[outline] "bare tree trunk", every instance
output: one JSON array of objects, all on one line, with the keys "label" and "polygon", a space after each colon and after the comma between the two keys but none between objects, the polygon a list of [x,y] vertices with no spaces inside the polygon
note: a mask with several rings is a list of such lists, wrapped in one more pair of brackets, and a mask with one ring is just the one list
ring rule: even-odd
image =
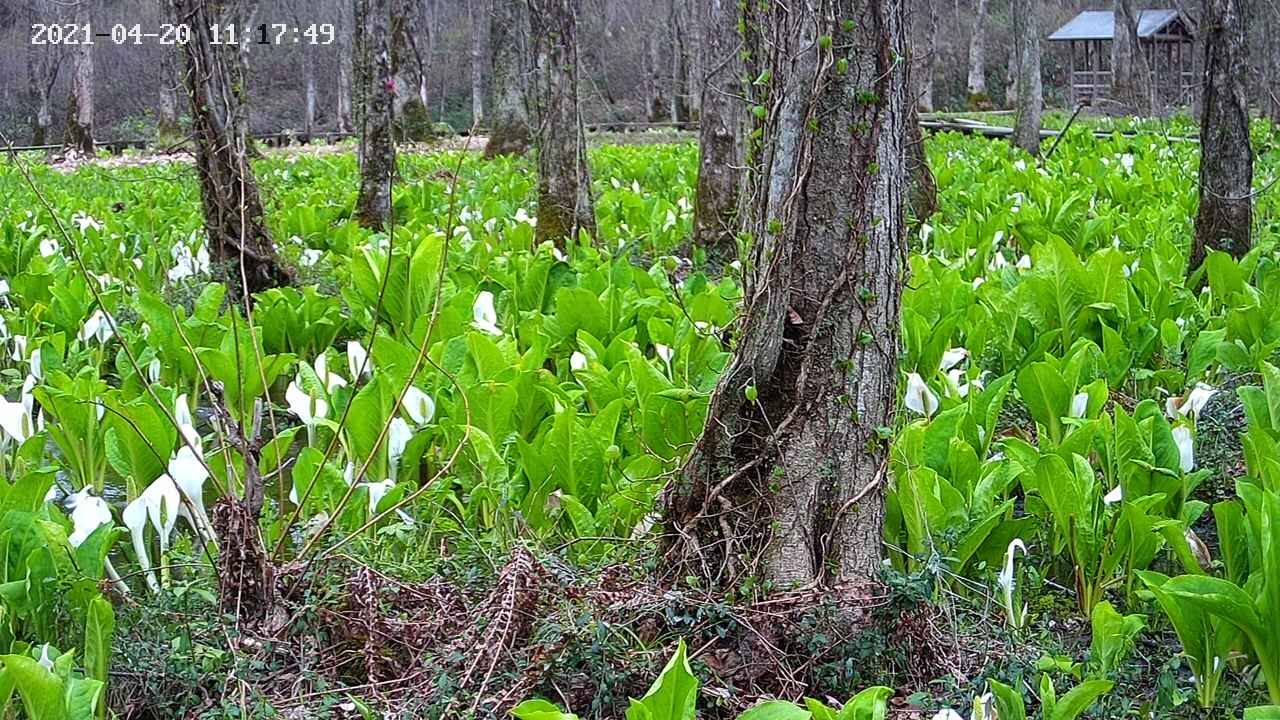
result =
[{"label": "bare tree trunk", "polygon": [[1265,57],[1263,61],[1264,75],[1262,104],[1265,114],[1274,125],[1280,126],[1280,0],[1260,0],[1263,5],[1265,41],[1264,46]]},{"label": "bare tree trunk", "polygon": [[740,96],[743,91],[740,75],[742,70],[739,57],[741,37],[738,31],[738,0],[701,0],[699,23],[703,29],[706,76],[701,85],[701,118],[699,135],[700,157],[694,224],[694,243],[705,248],[715,248],[727,255],[735,251],[738,226],[738,205],[742,166],[741,138],[745,112]]},{"label": "bare tree trunk", "polygon": [[576,238],[581,230],[595,236],[594,205],[584,132],[579,103],[576,15],[578,0],[529,0],[534,45],[538,60],[541,91],[538,95],[538,206],[536,236],[538,242],[549,240],[561,246]]},{"label": "bare tree trunk", "polygon": [[338,0],[337,45],[337,68],[336,109],[337,131],[349,134],[355,130],[353,118],[353,93],[352,88],[354,72],[353,59],[356,53],[353,39],[354,31],[354,18],[351,11],[353,3],[346,0]]},{"label": "bare tree trunk", "polygon": [[1204,20],[1200,26],[1206,49],[1200,137],[1201,157],[1199,182],[1200,196],[1195,242],[1190,259],[1189,269],[1193,270],[1201,264],[1209,249],[1224,251],[1238,258],[1250,249],[1252,209],[1250,197],[1253,173],[1253,161],[1250,141],[1248,107],[1243,74],[1239,70],[1245,63],[1245,27],[1239,0],[1205,0]]},{"label": "bare tree trunk", "polygon": [[930,112],[934,111],[933,88],[935,78],[937,37],[938,33],[938,19],[936,5],[932,0],[925,0],[925,21],[922,33],[924,38],[919,47],[919,53],[913,50],[912,57],[917,78],[916,104],[920,112]]},{"label": "bare tree trunk", "polygon": [[388,62],[392,73],[391,108],[393,121],[399,124],[399,136],[406,140],[428,140],[432,132],[427,90],[429,58],[433,32],[433,7],[429,1],[424,7],[427,14],[425,23],[422,16],[424,5],[418,0],[389,0],[390,13]]},{"label": "bare tree trunk", "polygon": [[471,28],[470,48],[471,54],[471,76],[472,116],[474,124],[483,123],[485,116],[485,83],[488,72],[486,65],[487,55],[485,45],[489,13],[486,0],[470,0],[468,6]]},{"label": "bare tree trunk", "polygon": [[500,155],[525,153],[530,142],[528,95],[527,91],[531,57],[529,15],[524,0],[492,0],[489,23],[493,103],[490,115],[490,137],[485,149],[485,158],[492,158]]},{"label": "bare tree trunk", "polygon": [[303,57],[303,68],[305,95],[304,103],[304,134],[306,142],[310,142],[316,130],[317,90],[314,62],[314,52],[310,44],[305,44],[302,49]]},{"label": "bare tree trunk", "polygon": [[191,28],[191,41],[182,46],[186,62],[185,83],[190,103],[205,225],[215,259],[225,264],[227,285],[237,297],[244,298],[253,293],[290,282],[290,276],[281,265],[264,218],[264,210],[248,157],[248,127],[243,100],[244,82],[236,46],[212,43],[209,28],[214,23],[225,24],[232,15],[234,3],[211,0],[171,0],[176,19]]},{"label": "bare tree trunk", "polygon": [[1036,12],[1037,3],[1032,0],[1012,0],[1012,10],[1014,39],[1018,54],[1016,119],[1013,140],[1014,144],[1034,156],[1038,155],[1040,142],[1040,124],[1043,105],[1040,54],[1040,42]]},{"label": "bare tree trunk", "polygon": [[162,144],[176,143],[181,135],[181,127],[179,122],[178,93],[183,82],[178,67],[181,49],[165,47],[160,49],[161,55],[160,71],[161,75],[159,87],[157,110],[157,136]]},{"label": "bare tree trunk", "polygon": [[1020,62],[1017,42],[1014,42],[1010,44],[1010,54],[1008,64],[1008,69],[1005,87],[1005,107],[1013,109],[1017,107],[1018,99],[1018,82],[1019,72],[1018,70]]},{"label": "bare tree trunk", "polygon": [[[93,157],[95,150],[93,135],[94,100],[93,93],[94,71],[92,50],[93,46],[87,43],[80,43],[72,47],[73,62],[72,89],[63,144],[66,151],[80,153],[88,157]],[[79,0],[74,7],[73,22],[80,27],[90,24],[90,15],[89,0]]]},{"label": "bare tree trunk", "polygon": [[988,0],[976,0],[974,12],[974,21],[968,51],[968,73],[967,80],[968,104],[970,108],[976,109],[990,106],[990,100],[988,96],[985,75],[985,31],[984,26]]},{"label": "bare tree trunk", "polygon": [[361,183],[356,205],[356,218],[365,228],[382,229],[390,218],[392,181],[396,166],[396,151],[393,133],[393,108],[396,80],[392,65],[392,0],[356,0],[355,24],[358,68],[358,91],[361,96],[359,123],[360,129],[360,169]]},{"label": "bare tree trunk", "polygon": [[1112,99],[1134,110],[1141,115],[1150,115],[1153,110],[1153,100],[1150,68],[1138,38],[1138,13],[1134,8],[1133,0],[1114,0],[1114,16],[1115,38],[1112,44]]},{"label": "bare tree trunk", "polygon": [[753,268],[735,354],[710,401],[707,424],[677,480],[664,494],[666,563],[674,577],[695,576],[709,587],[737,586],[746,577],[769,578],[783,587],[826,581],[869,581],[879,573],[887,445],[877,429],[893,425],[898,374],[899,312],[906,250],[904,217],[907,183],[905,136],[909,102],[904,0],[817,0],[811,3],[745,3],[748,50],[770,79],[753,101],[766,109],[751,133],[747,230],[754,236]]},{"label": "bare tree trunk", "polygon": [[663,93],[661,49],[662,51],[661,33],[655,31],[649,33],[646,38],[646,87],[648,118],[649,122],[661,122],[668,113]]},{"label": "bare tree trunk", "polygon": [[[61,46],[41,46],[27,43],[26,50],[29,100],[33,109],[31,119],[32,145],[45,145],[48,141],[52,122],[51,97],[62,59]],[[57,21],[56,15],[46,12],[49,8],[40,0],[34,0],[28,7],[28,26],[37,22]]]},{"label": "bare tree trunk", "polygon": [[912,219],[918,223],[923,221],[938,211],[937,186],[928,163],[922,130],[920,126],[919,112],[917,104],[911,102],[906,125],[906,159],[908,174],[910,178],[910,190],[908,200],[908,206]]},{"label": "bare tree trunk", "polygon": [[685,42],[685,31],[686,20],[682,0],[668,0],[668,28],[672,51],[670,71],[671,96],[670,103],[670,120],[674,125],[688,119],[688,92],[687,59],[688,49]]}]

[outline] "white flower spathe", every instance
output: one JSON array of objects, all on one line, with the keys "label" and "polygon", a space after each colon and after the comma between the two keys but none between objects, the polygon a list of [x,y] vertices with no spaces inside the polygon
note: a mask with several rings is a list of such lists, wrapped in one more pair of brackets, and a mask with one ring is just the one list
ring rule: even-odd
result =
[{"label": "white flower spathe", "polygon": [[41,256],[46,258],[56,254],[60,251],[60,246],[56,239],[51,238],[46,238],[40,242],[38,248]]},{"label": "white flower spathe", "polygon": [[80,340],[86,343],[95,338],[100,344],[105,344],[114,334],[113,326],[114,322],[100,307],[86,320],[79,334]]},{"label": "white flower spathe", "polygon": [[1122,494],[1122,489],[1120,485],[1118,485],[1110,491],[1104,496],[1103,501],[1105,505],[1110,505],[1119,502],[1123,499]]},{"label": "white flower spathe", "polygon": [[497,325],[497,316],[494,304],[494,297],[492,293],[486,290],[478,294],[473,306],[473,327],[494,336],[501,336],[503,333]]},{"label": "white flower spathe", "polygon": [[286,391],[285,397],[289,410],[302,421],[304,425],[311,426],[318,420],[326,417],[329,409],[328,403],[324,399],[311,397],[301,389],[296,381],[290,383]]},{"label": "white flower spathe", "polygon": [[572,371],[580,371],[586,369],[588,365],[588,359],[581,351],[574,351],[570,358],[570,367]]},{"label": "white flower spathe", "polygon": [[73,216],[72,220],[79,228],[82,233],[86,232],[89,228],[99,231],[103,230],[103,225],[93,217],[83,212],[79,212]]},{"label": "white flower spathe", "polygon": [[92,495],[90,487],[86,487],[68,497],[67,503],[72,512],[73,531],[68,537],[69,543],[74,547],[78,547],[95,531],[101,526],[112,522],[112,515],[106,500]]},{"label": "white flower spathe", "polygon": [[421,426],[430,423],[434,416],[435,410],[434,400],[426,393],[415,386],[410,386],[406,391],[402,399],[402,406],[405,412],[416,426]]},{"label": "white flower spathe", "polygon": [[1016,579],[1014,562],[1016,551],[1021,550],[1024,556],[1028,555],[1027,549],[1021,538],[1016,538],[1008,544],[1004,566],[999,574],[997,580],[1001,590],[1004,607],[1008,620],[1012,626],[1016,628],[1021,626],[1026,613],[1026,604],[1020,611],[1014,606],[1016,586]]},{"label": "white flower spathe", "polygon": [[321,353],[315,360],[313,367],[316,375],[325,389],[325,393],[331,393],[338,388],[344,387],[348,384],[346,379],[334,372],[327,369],[327,359],[325,354]]},{"label": "white flower spathe", "polygon": [[35,377],[29,376],[24,383],[20,399],[13,403],[0,395],[0,430],[20,445],[43,428],[43,414],[37,420],[34,409],[34,399],[31,391],[35,383]]},{"label": "white flower spathe", "polygon": [[349,371],[353,379],[358,381],[361,376],[370,376],[372,373],[372,363],[368,361],[368,352],[359,341],[352,340],[347,342],[347,355]]},{"label": "white flower spathe", "polygon": [[1090,397],[1087,392],[1080,392],[1073,396],[1069,413],[1069,417],[1074,418],[1084,418],[1087,411]]},{"label": "white flower spathe", "polygon": [[1173,438],[1179,452],[1180,466],[1184,473],[1192,471],[1195,467],[1194,458],[1194,441],[1191,428],[1185,425],[1178,425],[1172,429]]},{"label": "white flower spathe", "polygon": [[167,551],[172,532],[175,526],[181,501],[179,491],[172,478],[166,474],[156,479],[144,492],[126,506],[122,514],[123,519],[130,532],[135,552],[148,584],[156,592],[160,586],[151,570],[151,565],[145,542],[145,529],[148,522],[156,531],[159,536],[162,555]]},{"label": "white flower spathe", "polygon": [[1193,421],[1197,421],[1200,413],[1212,397],[1217,393],[1217,389],[1203,382],[1199,382],[1183,397],[1171,397],[1166,402],[1166,413],[1172,418],[1182,415],[1191,417]]},{"label": "white flower spathe", "polygon": [[941,361],[941,369],[944,371],[950,370],[958,365],[969,357],[969,351],[965,348],[961,347],[948,349],[943,355]]},{"label": "white flower spathe", "polygon": [[915,413],[929,417],[936,412],[939,406],[939,399],[929,388],[920,375],[913,372],[908,375],[906,392],[904,401],[907,408]]}]

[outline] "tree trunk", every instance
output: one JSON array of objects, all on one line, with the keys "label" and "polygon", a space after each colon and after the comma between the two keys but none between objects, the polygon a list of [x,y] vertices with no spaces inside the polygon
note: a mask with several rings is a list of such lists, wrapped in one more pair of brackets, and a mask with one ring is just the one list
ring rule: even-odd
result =
[{"label": "tree trunk", "polygon": [[549,240],[561,246],[577,238],[581,229],[594,237],[595,231],[594,207],[584,130],[579,105],[576,23],[577,0],[529,0],[534,44],[538,60],[541,89],[538,98],[538,206],[536,236],[538,242]]},{"label": "tree trunk", "polygon": [[1040,141],[1040,123],[1043,106],[1040,53],[1040,41],[1036,14],[1037,4],[1034,0],[1013,0],[1012,7],[1014,41],[1018,57],[1017,70],[1017,94],[1016,117],[1013,139],[1014,144],[1033,156],[1038,156]]},{"label": "tree trunk", "polygon": [[1266,115],[1274,125],[1280,126],[1280,0],[1265,0],[1263,11],[1265,18],[1265,56],[1263,60],[1264,74],[1262,106]]},{"label": "tree trunk", "polygon": [[508,154],[523,154],[529,146],[530,136],[527,84],[531,66],[530,32],[528,12],[524,0],[492,0],[489,19],[492,103],[490,115],[490,137],[485,149],[486,159]]},{"label": "tree trunk", "polygon": [[906,129],[906,160],[910,184],[908,203],[911,218],[919,224],[938,211],[937,186],[928,163],[923,135],[920,125],[918,106],[913,102],[910,106]]},{"label": "tree trunk", "polygon": [[310,44],[304,44],[302,52],[304,83],[304,134],[306,142],[310,142],[316,130],[317,90],[314,62],[314,51]]},{"label": "tree trunk", "polygon": [[666,118],[668,111],[663,95],[662,46],[662,34],[654,30],[647,35],[646,42],[646,87],[648,120],[652,123],[661,122]]},{"label": "tree trunk", "polygon": [[756,118],[747,153],[750,169],[746,227],[754,238],[753,268],[735,354],[709,402],[707,425],[676,482],[664,492],[665,558],[673,577],[697,576],[708,587],[737,587],[747,577],[768,578],[785,587],[825,581],[869,581],[879,573],[887,444],[880,430],[893,425],[898,373],[900,297],[906,256],[904,214],[907,186],[905,135],[909,101],[904,0],[820,0],[810,3],[746,3],[747,51],[770,79],[753,88],[765,112]]},{"label": "tree trunk", "polygon": [[703,29],[706,76],[701,86],[701,118],[699,134],[700,158],[694,224],[694,243],[704,248],[717,250],[724,255],[735,254],[738,226],[738,206],[742,167],[741,139],[744,108],[739,96],[743,91],[740,75],[742,70],[739,54],[740,35],[738,31],[737,0],[702,0],[699,20]]},{"label": "tree trunk", "polygon": [[244,82],[236,46],[211,43],[210,25],[228,23],[235,4],[213,0],[171,0],[175,19],[191,28],[190,41],[182,46],[186,62],[185,83],[190,103],[203,210],[213,256],[225,267],[227,284],[235,297],[244,298],[253,293],[289,282],[291,277],[280,263],[265,221],[263,207],[248,157],[248,127],[243,100]]},{"label": "tree trunk", "polygon": [[178,66],[181,59],[179,48],[162,47],[160,51],[161,55],[160,69],[161,73],[157,107],[157,136],[162,146],[179,142],[182,132],[179,120],[178,93],[183,81]]},{"label": "tree trunk", "polygon": [[[57,46],[42,46],[26,44],[26,54],[29,101],[33,109],[30,121],[33,145],[43,145],[47,143],[52,122],[51,99],[53,87],[56,81],[61,62],[61,48]],[[28,6],[28,26],[38,22],[56,21],[57,17],[46,12],[47,8],[43,2],[37,1]]]},{"label": "tree trunk", "polygon": [[672,51],[670,73],[671,96],[670,103],[670,120],[674,125],[688,119],[688,102],[687,49],[685,41],[685,30],[686,20],[681,0],[669,0],[668,11],[668,28]]},{"label": "tree trunk", "polygon": [[353,30],[354,19],[351,11],[352,3],[345,0],[338,0],[340,22],[337,26],[337,68],[336,109],[337,131],[347,133],[355,131],[355,124],[353,118],[353,92],[352,88],[354,72],[353,59],[356,52],[353,40],[354,28]]},{"label": "tree trunk", "polygon": [[937,36],[939,31],[936,4],[931,0],[925,0],[925,23],[922,31],[923,39],[919,46],[919,53],[913,50],[912,55],[914,70],[917,76],[916,104],[920,112],[930,112],[934,110],[933,88],[935,77]]},{"label": "tree trunk", "polygon": [[396,151],[393,134],[393,107],[396,84],[391,57],[391,0],[356,0],[355,27],[358,52],[358,91],[362,98],[360,115],[358,119],[360,130],[360,171],[361,183],[356,205],[356,216],[362,227],[382,229],[389,220],[391,209],[391,188],[396,165]]},{"label": "tree trunk", "polygon": [[985,74],[985,31],[984,26],[987,7],[987,0],[976,0],[973,25],[968,52],[968,71],[967,82],[968,102],[969,108],[976,109],[989,107],[991,103],[987,93]]},{"label": "tree trunk", "polygon": [[1143,51],[1138,38],[1138,13],[1134,8],[1133,0],[1114,0],[1114,16],[1115,38],[1112,44],[1112,100],[1119,102],[1141,115],[1150,115],[1153,110],[1151,75],[1146,55]]},{"label": "tree trunk", "polygon": [[[73,65],[72,88],[63,144],[66,151],[82,154],[87,157],[93,157],[95,152],[93,133],[94,99],[93,94],[94,72],[92,44],[80,43],[72,47]],[[74,7],[73,22],[80,27],[90,24],[90,12],[88,0],[79,0]]]},{"label": "tree trunk", "polygon": [[1199,181],[1200,195],[1195,241],[1188,268],[1193,270],[1201,264],[1209,249],[1224,251],[1238,258],[1249,251],[1252,213],[1250,197],[1253,173],[1253,163],[1249,132],[1249,118],[1244,76],[1239,70],[1245,64],[1245,27],[1239,0],[1205,0],[1204,20],[1200,26],[1206,48],[1200,136],[1201,157]]},{"label": "tree trunk", "polygon": [[468,5],[471,27],[470,49],[471,53],[471,99],[473,125],[483,123],[485,115],[485,82],[488,72],[485,63],[487,56],[485,44],[489,13],[486,0],[470,0]]}]

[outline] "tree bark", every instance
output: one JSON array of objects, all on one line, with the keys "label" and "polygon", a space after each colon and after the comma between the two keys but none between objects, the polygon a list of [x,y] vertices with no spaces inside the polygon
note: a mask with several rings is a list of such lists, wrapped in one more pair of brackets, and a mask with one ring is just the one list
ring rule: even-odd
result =
[{"label": "tree bark", "polygon": [[236,46],[212,43],[209,28],[213,23],[226,24],[234,14],[234,3],[211,0],[171,0],[176,19],[191,28],[190,41],[182,46],[185,62],[185,83],[190,103],[203,211],[213,256],[225,267],[227,285],[235,297],[244,298],[253,293],[290,282],[290,276],[280,263],[265,220],[263,207],[248,157],[248,126],[243,97],[244,80]]},{"label": "tree bark", "polygon": [[933,87],[935,78],[938,23],[936,4],[931,0],[925,0],[924,14],[925,18],[924,26],[922,31],[923,41],[919,45],[919,52],[912,51],[914,70],[917,76],[916,104],[920,112],[930,112],[934,111]]},{"label": "tree bark", "polygon": [[1189,269],[1193,270],[1201,264],[1209,249],[1224,251],[1238,258],[1250,250],[1252,213],[1251,192],[1253,172],[1253,159],[1249,133],[1249,117],[1244,75],[1239,69],[1244,66],[1246,54],[1245,26],[1239,0],[1205,0],[1204,20],[1201,25],[1206,50],[1204,66],[1200,139],[1201,155],[1199,182],[1199,207],[1196,223],[1195,241],[1190,258]]},{"label": "tree bark", "polygon": [[665,517],[664,558],[673,577],[695,576],[709,587],[736,587],[747,576],[771,579],[783,587],[826,581],[870,581],[879,573],[887,443],[880,430],[893,424],[898,373],[899,311],[906,252],[904,210],[908,182],[905,141],[909,100],[904,0],[816,0],[810,3],[744,3],[748,52],[770,79],[754,87],[757,115],[747,148],[749,197],[746,226],[754,239],[752,268],[735,355],[711,397],[706,427],[676,482],[662,495]]},{"label": "tree bark", "polygon": [[[27,43],[26,50],[29,100],[33,109],[30,121],[33,145],[43,145],[48,142],[52,121],[51,99],[61,62],[61,46],[40,46]],[[28,26],[37,22],[57,21],[56,16],[47,12],[47,6],[39,0],[35,0],[28,8]]]},{"label": "tree bark", "polygon": [[968,71],[967,82],[968,102],[969,108],[976,109],[989,107],[991,103],[988,96],[985,75],[985,30],[984,26],[988,0],[976,0],[974,11],[974,21],[968,51]]},{"label": "tree bark", "polygon": [[[94,99],[93,94],[94,72],[92,44],[82,43],[72,46],[73,66],[72,87],[63,144],[66,151],[82,154],[87,157],[93,157],[95,150],[93,134]],[[90,15],[89,0],[79,0],[74,5],[73,21],[78,27],[90,24]]]},{"label": "tree bark", "polygon": [[1142,50],[1138,36],[1138,13],[1135,9],[1133,0],[1114,0],[1114,18],[1115,36],[1112,46],[1112,99],[1123,104],[1141,115],[1150,115],[1153,110],[1151,75],[1146,55]]},{"label": "tree bark", "polygon": [[1040,124],[1043,105],[1040,54],[1040,41],[1036,14],[1037,3],[1032,0],[1013,0],[1011,8],[1013,20],[1014,39],[1018,59],[1017,68],[1017,95],[1016,118],[1013,139],[1014,144],[1033,156],[1038,156],[1040,143]]},{"label": "tree bark", "polygon": [[336,109],[337,131],[345,133],[355,132],[355,125],[353,115],[353,78],[354,74],[353,61],[356,52],[353,39],[354,29],[354,18],[351,12],[352,3],[345,0],[339,0],[338,7],[340,21],[336,28],[337,38],[337,68]]},{"label": "tree bark", "polygon": [[356,217],[362,226],[381,230],[389,220],[391,209],[391,189],[396,166],[396,151],[393,133],[393,109],[396,81],[392,66],[391,0],[356,0],[355,24],[358,50],[358,91],[362,98],[358,121],[360,129],[360,171],[361,183],[356,205]]},{"label": "tree bark", "polygon": [[583,124],[579,104],[576,16],[578,0],[529,0],[534,45],[538,59],[540,89],[538,96],[538,206],[536,236],[538,242],[549,240],[561,246],[578,237],[579,230],[595,235],[594,205]]},{"label": "tree bark", "polygon": [[489,19],[492,103],[490,115],[490,137],[485,149],[486,159],[509,154],[524,154],[530,142],[528,98],[527,89],[531,63],[530,29],[528,12],[524,0],[492,0]]},{"label": "tree bark", "polygon": [[157,107],[157,137],[163,145],[178,142],[182,132],[179,121],[178,94],[183,80],[177,67],[181,58],[179,48],[161,48],[161,61],[160,66],[161,76]]},{"label": "tree bark", "polygon": [[739,58],[741,37],[738,31],[737,0],[702,0],[700,22],[703,29],[706,76],[701,85],[701,118],[699,134],[700,157],[694,223],[694,244],[729,255],[736,250],[742,158],[741,147],[745,107],[740,99],[743,90],[740,78],[742,67]]},{"label": "tree bark", "polygon": [[1263,0],[1263,11],[1265,19],[1264,30],[1265,34],[1263,67],[1264,69],[1262,106],[1266,115],[1274,125],[1280,126],[1280,0]]},{"label": "tree bark", "polygon": [[485,47],[489,13],[486,0],[469,0],[468,6],[471,28],[470,46],[471,74],[471,99],[473,124],[483,123],[485,116],[485,83],[488,72],[486,65],[487,54]]},{"label": "tree bark", "polygon": [[314,51],[309,43],[302,47],[302,59],[304,82],[304,134],[306,142],[310,142],[316,130],[317,94],[317,88],[314,63]]},{"label": "tree bark", "polygon": [[646,42],[646,85],[648,120],[653,123],[662,122],[667,116],[668,110],[663,93],[662,48],[662,34],[654,30],[647,35]]}]

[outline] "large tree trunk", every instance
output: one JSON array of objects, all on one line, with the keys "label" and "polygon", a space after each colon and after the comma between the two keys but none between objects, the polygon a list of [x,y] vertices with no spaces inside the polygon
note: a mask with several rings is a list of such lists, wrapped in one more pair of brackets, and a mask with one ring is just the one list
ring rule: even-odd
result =
[{"label": "large tree trunk", "polygon": [[1280,126],[1280,0],[1264,0],[1262,11],[1265,19],[1264,30],[1265,36],[1263,66],[1264,70],[1262,106],[1266,115],[1274,125]]},{"label": "large tree trunk", "polygon": [[686,29],[687,19],[682,0],[669,0],[668,27],[672,50],[670,74],[671,93],[670,108],[670,120],[674,125],[689,119],[688,99],[688,48],[686,44]]},{"label": "large tree trunk", "polygon": [[662,46],[662,34],[654,30],[647,34],[645,48],[646,56],[645,83],[648,120],[652,123],[662,122],[667,116],[668,110],[663,93]]},{"label": "large tree trunk", "polygon": [[161,77],[159,86],[157,108],[157,136],[162,144],[176,143],[181,135],[181,127],[179,122],[178,93],[182,83],[182,78],[178,68],[181,50],[177,48],[165,47],[161,49],[161,60],[160,65]]},{"label": "large tree trunk", "polygon": [[212,43],[209,29],[212,23],[225,24],[233,16],[234,4],[212,0],[171,0],[176,19],[191,28],[191,40],[182,46],[186,62],[185,83],[190,102],[203,210],[213,256],[225,267],[227,284],[238,298],[289,282],[289,275],[281,265],[264,218],[264,210],[248,157],[248,128],[243,100],[244,82],[236,46]]},{"label": "large tree trunk", "polygon": [[1037,3],[1033,0],[1012,0],[1013,31],[1017,57],[1017,93],[1016,118],[1013,139],[1014,144],[1033,156],[1038,155],[1040,142],[1040,125],[1043,106],[1040,54],[1040,41],[1037,19]]},{"label": "large tree trunk", "polygon": [[488,72],[486,65],[487,54],[485,50],[485,43],[488,26],[489,13],[486,0],[469,0],[468,6],[471,28],[470,46],[471,74],[471,99],[473,124],[480,124],[485,120],[485,82]]},{"label": "large tree trunk", "polygon": [[975,109],[987,107],[991,104],[987,92],[985,73],[985,31],[984,26],[988,0],[975,0],[973,28],[968,49],[968,72],[967,81],[968,103],[969,107]]},{"label": "large tree trunk", "polygon": [[774,579],[782,588],[827,580],[869,581],[879,573],[887,445],[879,431],[893,425],[898,372],[900,296],[905,262],[906,126],[909,101],[904,0],[817,0],[811,3],[746,3],[747,51],[770,78],[753,101],[767,109],[752,131],[746,227],[754,238],[752,276],[735,354],[709,402],[707,425],[677,480],[664,494],[666,560],[674,577],[696,576],[707,586],[735,587],[747,577]]},{"label": "large tree trunk", "polygon": [[930,112],[934,111],[933,87],[935,78],[938,19],[936,5],[932,0],[925,0],[924,19],[923,29],[918,33],[914,33],[917,37],[923,35],[923,42],[919,43],[918,50],[912,50],[913,70],[916,74],[916,104],[920,112]]},{"label": "large tree trunk", "polygon": [[393,133],[393,108],[396,83],[391,56],[391,0],[356,0],[355,18],[358,78],[357,89],[361,96],[359,123],[360,131],[360,171],[361,183],[356,206],[356,217],[362,226],[381,230],[389,220],[391,209],[391,189],[396,166],[396,151]]},{"label": "large tree trunk", "polygon": [[1133,0],[1114,0],[1114,16],[1115,38],[1112,44],[1112,99],[1134,110],[1141,115],[1149,115],[1153,110],[1153,101],[1150,68],[1138,38],[1138,13],[1135,9]]},{"label": "large tree trunk", "polygon": [[[92,44],[82,43],[72,46],[73,66],[72,87],[63,144],[66,151],[83,154],[88,157],[93,157],[95,150],[93,134],[94,99],[93,95],[94,73]],[[90,24],[90,12],[88,0],[79,0],[74,7],[73,23],[81,27]]]},{"label": "large tree trunk", "polygon": [[388,60],[393,82],[392,101],[392,116],[401,123],[402,137],[423,141],[429,133],[430,115],[428,104],[427,73],[434,34],[434,7],[431,2],[423,3],[418,0],[388,0],[390,18]]},{"label": "large tree trunk", "polygon": [[302,49],[304,84],[304,134],[306,142],[310,142],[316,130],[317,94],[317,84],[315,72],[314,51],[310,44],[305,44]]},{"label": "large tree trunk", "polygon": [[353,61],[355,56],[353,18],[351,2],[340,0],[338,12],[339,22],[336,29],[337,37],[337,63],[336,116],[338,132],[347,133],[354,132],[355,128],[353,117],[353,80],[354,74]]},{"label": "large tree trunk", "polygon": [[531,57],[529,16],[525,2],[513,0],[493,0],[490,10],[489,29],[490,37],[492,106],[490,110],[490,137],[485,149],[485,158],[508,154],[522,154],[527,150],[530,140],[528,101],[527,91]]},{"label": "large tree trunk", "polygon": [[738,0],[701,0],[700,23],[703,29],[706,76],[701,86],[701,119],[699,135],[700,157],[694,224],[694,243],[705,248],[714,248],[724,255],[735,252],[738,227],[738,208],[742,163],[741,140],[745,111],[739,97],[743,90],[740,78],[742,67],[739,57]]},{"label": "large tree trunk", "polygon": [[1251,192],[1253,165],[1244,74],[1239,70],[1245,63],[1245,27],[1239,0],[1205,0],[1204,20],[1200,27],[1204,34],[1205,54],[1200,138],[1201,156],[1199,182],[1200,198],[1194,247],[1190,259],[1190,270],[1200,266],[1209,248],[1224,251],[1236,257],[1244,256],[1250,246],[1251,218]]},{"label": "large tree trunk", "polygon": [[571,239],[576,239],[580,230],[595,234],[594,205],[583,124],[579,104],[576,16],[578,0],[530,0],[529,5],[541,87],[538,97],[538,206],[536,236],[538,242],[549,240],[562,246]]}]

